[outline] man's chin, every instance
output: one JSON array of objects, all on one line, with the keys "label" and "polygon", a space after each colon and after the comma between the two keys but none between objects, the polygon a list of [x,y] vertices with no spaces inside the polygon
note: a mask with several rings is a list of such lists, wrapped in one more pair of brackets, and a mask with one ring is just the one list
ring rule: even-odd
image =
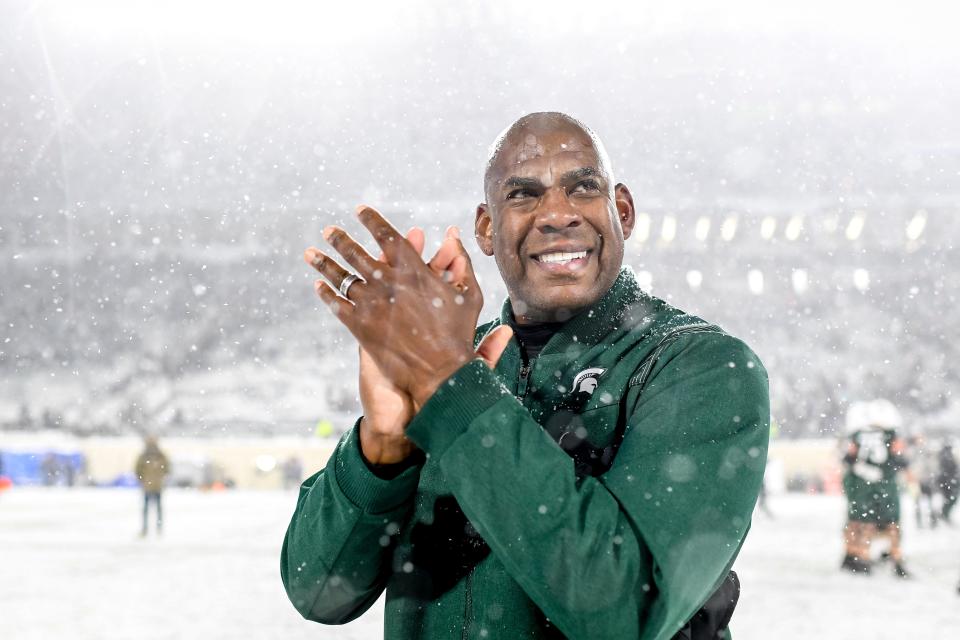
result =
[{"label": "man's chin", "polygon": [[565,321],[596,301],[595,297],[586,291],[569,291],[574,287],[569,286],[556,288],[565,290],[545,295],[543,291],[538,291],[536,296],[528,296],[526,306],[522,303],[513,305],[515,312],[527,317],[532,321],[541,322],[560,322]]}]

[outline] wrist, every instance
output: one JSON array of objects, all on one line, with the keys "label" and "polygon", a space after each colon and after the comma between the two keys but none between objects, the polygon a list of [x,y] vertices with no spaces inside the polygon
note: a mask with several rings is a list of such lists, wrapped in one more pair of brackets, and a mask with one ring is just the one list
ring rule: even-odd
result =
[{"label": "wrist", "polygon": [[462,367],[473,360],[477,355],[471,351],[461,355],[442,366],[435,368],[435,374],[424,380],[418,382],[409,392],[416,414],[436,392],[438,388],[448,380]]},{"label": "wrist", "polygon": [[405,460],[412,454],[416,447],[409,439],[402,435],[386,434],[380,433],[364,418],[360,421],[359,432],[359,441],[361,454],[367,463],[374,465],[396,464]]}]

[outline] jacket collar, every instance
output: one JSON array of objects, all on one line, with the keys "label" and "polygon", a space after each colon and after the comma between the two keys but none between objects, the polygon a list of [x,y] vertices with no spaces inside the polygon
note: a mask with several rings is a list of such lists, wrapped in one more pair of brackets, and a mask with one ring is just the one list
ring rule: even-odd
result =
[{"label": "jacket collar", "polygon": [[[598,344],[606,336],[614,330],[624,328],[624,324],[634,325],[639,318],[635,317],[641,309],[650,310],[655,303],[656,299],[643,292],[638,283],[631,267],[623,266],[611,287],[597,302],[572,317],[559,329],[546,346],[544,351],[553,351],[558,347],[562,349],[572,344],[584,346]],[[513,317],[512,304],[508,297],[503,304],[499,320],[500,324],[509,325]],[[631,317],[627,318],[628,311]]]}]

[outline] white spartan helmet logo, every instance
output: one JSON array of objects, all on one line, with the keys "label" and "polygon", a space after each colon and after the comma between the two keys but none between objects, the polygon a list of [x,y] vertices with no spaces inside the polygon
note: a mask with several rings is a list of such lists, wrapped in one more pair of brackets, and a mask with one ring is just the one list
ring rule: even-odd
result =
[{"label": "white spartan helmet logo", "polygon": [[604,373],[605,368],[588,368],[577,374],[573,383],[573,392],[578,393],[583,392],[592,395],[596,387],[598,382],[597,378]]}]

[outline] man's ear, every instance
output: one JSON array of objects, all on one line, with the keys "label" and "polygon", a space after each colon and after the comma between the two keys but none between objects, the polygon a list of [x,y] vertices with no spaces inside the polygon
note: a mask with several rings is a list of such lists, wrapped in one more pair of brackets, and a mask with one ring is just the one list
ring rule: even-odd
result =
[{"label": "man's ear", "polygon": [[492,237],[493,229],[492,222],[487,203],[482,203],[477,206],[475,222],[475,237],[480,249],[486,256],[493,256],[493,241]]},{"label": "man's ear", "polygon": [[627,186],[622,183],[618,183],[615,188],[615,203],[618,215],[623,231],[624,239],[629,238],[634,227],[636,218],[634,204],[632,196]]}]

